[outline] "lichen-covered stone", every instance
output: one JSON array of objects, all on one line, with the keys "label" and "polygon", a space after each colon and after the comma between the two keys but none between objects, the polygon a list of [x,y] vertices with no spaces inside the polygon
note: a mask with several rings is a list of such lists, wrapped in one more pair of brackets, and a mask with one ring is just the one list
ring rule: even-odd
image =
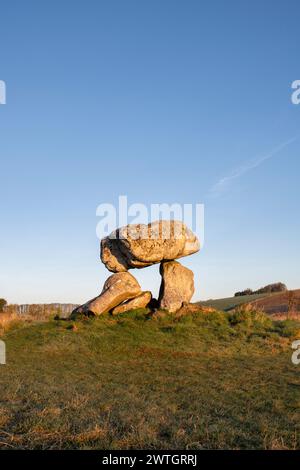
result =
[{"label": "lichen-covered stone", "polygon": [[159,306],[161,309],[165,309],[172,313],[176,312],[185,304],[189,303],[194,293],[194,275],[191,270],[183,266],[179,262],[173,261],[161,263],[160,272],[162,279],[159,296]]},{"label": "lichen-covered stone", "polygon": [[138,296],[121,304],[113,309],[111,313],[114,315],[141,308],[146,308],[151,301],[152,297],[152,295],[150,291],[146,291],[144,292]]},{"label": "lichen-covered stone", "polygon": [[87,314],[100,315],[109,311],[123,302],[129,299],[131,299],[137,296],[141,293],[141,289],[137,280],[129,272],[120,272],[112,275],[107,279],[99,296],[76,308],[71,315],[73,316],[77,314]]},{"label": "lichen-covered stone", "polygon": [[133,268],[143,268],[160,262],[166,260],[173,260],[196,253],[200,248],[200,244],[196,235],[182,222],[173,220],[169,221],[165,220],[151,223],[147,225],[141,224],[131,225],[118,229],[112,234],[101,241],[101,260],[110,271],[115,272],[123,272]]}]

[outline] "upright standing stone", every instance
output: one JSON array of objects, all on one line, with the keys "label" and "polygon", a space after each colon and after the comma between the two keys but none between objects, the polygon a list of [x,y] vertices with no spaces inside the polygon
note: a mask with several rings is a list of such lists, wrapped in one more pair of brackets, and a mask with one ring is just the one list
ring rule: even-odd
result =
[{"label": "upright standing stone", "polygon": [[159,296],[159,305],[161,309],[165,309],[172,313],[178,311],[184,303],[189,303],[194,293],[194,275],[191,270],[183,266],[179,262],[173,261],[161,263],[160,272],[162,279]]}]

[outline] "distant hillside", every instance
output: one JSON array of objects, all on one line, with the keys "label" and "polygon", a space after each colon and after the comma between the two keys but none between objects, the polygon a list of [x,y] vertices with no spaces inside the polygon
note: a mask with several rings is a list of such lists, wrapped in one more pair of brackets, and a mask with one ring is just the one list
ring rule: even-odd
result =
[{"label": "distant hillside", "polygon": [[[259,309],[263,310],[266,314],[281,318],[286,318],[289,310],[290,310],[290,316],[300,316],[300,289],[291,291],[278,293],[274,295],[270,295],[261,299],[254,299],[251,303]],[[292,294],[292,297],[289,296]]]},{"label": "distant hillside", "polygon": [[[227,311],[231,310],[236,307],[240,305],[254,301],[258,299],[265,298],[267,294],[251,294],[253,295],[248,295],[233,297],[217,299],[211,299],[206,301],[198,302],[199,304],[212,307],[218,310]],[[277,295],[275,294],[270,294],[273,295]]]},{"label": "distant hillside", "polygon": [[290,298],[289,296],[292,291],[293,295],[292,301],[293,305],[289,308],[292,310],[292,316],[299,315],[300,317],[300,289],[298,290],[283,292],[277,292],[269,294],[256,294],[233,297],[229,298],[213,299],[198,303],[204,306],[210,306],[219,310],[229,311],[237,307],[237,306],[250,303],[269,315],[276,316],[279,318],[286,318],[288,313]]},{"label": "distant hillside", "polygon": [[285,284],[281,282],[279,282],[275,283],[269,284],[257,290],[253,291],[252,289],[248,288],[246,290],[238,292],[235,293],[235,297],[240,296],[250,295],[257,294],[267,294],[279,292],[287,292],[288,290]]}]

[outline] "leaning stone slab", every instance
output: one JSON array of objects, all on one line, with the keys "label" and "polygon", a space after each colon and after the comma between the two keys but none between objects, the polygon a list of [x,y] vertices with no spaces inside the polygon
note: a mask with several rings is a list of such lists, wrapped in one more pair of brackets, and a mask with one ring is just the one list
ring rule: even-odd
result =
[{"label": "leaning stone slab", "polygon": [[189,303],[194,293],[194,275],[192,271],[175,261],[171,261],[169,262],[163,262],[160,267],[160,272],[162,279],[159,296],[159,307],[172,313],[176,312],[185,304]]},{"label": "leaning stone slab", "polygon": [[141,289],[137,280],[129,272],[121,272],[110,276],[105,283],[101,294],[97,297],[78,307],[72,312],[71,316],[78,314],[87,314],[100,315],[109,311],[123,302],[129,299],[131,299],[141,294]]},{"label": "leaning stone slab", "polygon": [[125,302],[118,306],[113,309],[111,313],[114,315],[126,312],[128,311],[147,307],[150,302],[151,302],[152,296],[151,292],[150,291],[146,291],[134,298]]},{"label": "leaning stone slab", "polygon": [[196,253],[200,248],[200,244],[197,237],[185,224],[180,221],[170,220],[166,220],[149,223],[148,225],[140,224],[134,224],[118,229],[108,237],[104,238],[101,242],[101,259],[109,271],[116,272],[123,272],[133,268],[143,268],[160,262],[166,260],[173,260]]}]

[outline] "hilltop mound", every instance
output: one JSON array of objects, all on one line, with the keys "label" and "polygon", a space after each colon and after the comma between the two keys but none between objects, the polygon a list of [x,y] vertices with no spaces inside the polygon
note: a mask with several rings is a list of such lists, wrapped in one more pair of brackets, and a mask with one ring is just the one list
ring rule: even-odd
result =
[{"label": "hilltop mound", "polygon": [[63,320],[13,328],[3,337],[7,347],[7,366],[1,366],[0,383],[0,448],[35,449],[74,448],[79,449],[133,449],[146,448],[159,449],[294,448],[300,446],[297,413],[299,398],[299,369],[291,363],[291,341],[299,332],[300,324],[295,322],[273,322],[262,313],[250,311],[226,314],[222,312],[192,313],[150,316],[148,310],[139,310],[113,317],[107,315],[68,322]]}]

